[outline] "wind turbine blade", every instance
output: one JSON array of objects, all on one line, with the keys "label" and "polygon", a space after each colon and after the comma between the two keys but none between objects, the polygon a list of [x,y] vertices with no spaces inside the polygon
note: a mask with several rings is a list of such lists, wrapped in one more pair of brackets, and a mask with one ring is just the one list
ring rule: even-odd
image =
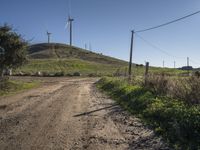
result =
[{"label": "wind turbine blade", "polygon": [[69,27],[69,21],[68,21],[65,26],[65,29],[68,29]]}]

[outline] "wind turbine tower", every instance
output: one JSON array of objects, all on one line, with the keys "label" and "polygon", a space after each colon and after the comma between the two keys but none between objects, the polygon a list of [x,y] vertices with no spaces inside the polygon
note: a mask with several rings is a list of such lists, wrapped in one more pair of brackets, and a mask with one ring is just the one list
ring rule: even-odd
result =
[{"label": "wind turbine tower", "polygon": [[47,31],[48,41],[49,44],[50,42],[50,37],[52,33],[51,33]]},{"label": "wind turbine tower", "polygon": [[70,46],[72,46],[72,39],[73,41],[72,36],[72,24],[74,20],[74,19],[69,16],[68,19],[67,24],[67,28],[69,25],[70,35]]}]

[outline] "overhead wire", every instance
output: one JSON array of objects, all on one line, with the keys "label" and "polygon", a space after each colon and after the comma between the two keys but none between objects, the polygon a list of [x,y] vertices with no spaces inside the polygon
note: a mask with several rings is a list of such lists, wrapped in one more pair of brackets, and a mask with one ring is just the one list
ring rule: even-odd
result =
[{"label": "overhead wire", "polygon": [[177,58],[180,59],[185,59],[183,57],[179,57],[169,53],[166,51],[162,49],[154,44],[153,44],[145,39],[140,35],[136,33],[135,34],[135,35],[148,45],[157,50],[171,57]]},{"label": "overhead wire", "polygon": [[199,65],[200,63],[197,62],[192,59],[189,60],[195,64]]},{"label": "overhead wire", "polygon": [[[137,33],[135,33],[135,35],[148,45],[153,48],[171,57],[179,59],[184,59],[187,57],[179,57],[169,53],[159,47],[154,44],[153,44],[145,39],[140,35]],[[200,64],[200,63],[197,62],[192,59],[190,59],[190,61],[198,65]]]},{"label": "overhead wire", "polygon": [[[146,40],[144,38],[137,34],[138,33],[140,33],[152,30],[165,26],[169,25],[173,23],[175,23],[182,20],[190,17],[200,13],[200,10],[195,12],[182,17],[168,22],[155,26],[148,28],[140,30],[134,32],[137,36],[138,37],[144,42],[153,48],[160,51],[165,54],[172,57],[176,58],[183,59],[183,57],[178,57],[171,54],[162,49]],[[189,60],[194,63],[199,65],[200,63],[198,63],[195,61],[191,59]]]},{"label": "overhead wire", "polygon": [[139,33],[148,31],[162,27],[168,25],[182,20],[192,16],[200,13],[200,9],[199,11],[197,11],[193,13],[187,15],[183,17],[170,21],[156,26],[144,29],[136,31],[135,32],[135,33]]}]

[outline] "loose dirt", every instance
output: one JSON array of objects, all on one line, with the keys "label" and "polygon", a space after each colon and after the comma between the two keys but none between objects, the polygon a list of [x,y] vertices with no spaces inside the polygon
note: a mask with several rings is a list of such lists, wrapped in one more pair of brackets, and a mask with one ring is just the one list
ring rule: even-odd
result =
[{"label": "loose dirt", "polygon": [[[124,111],[110,99],[96,89],[94,83],[99,79],[91,78],[36,78],[43,83],[39,88],[34,89],[11,96],[0,98],[0,150],[80,150],[84,149],[93,150],[126,150],[130,149],[135,150],[155,150],[168,149],[166,145],[159,137],[155,136],[154,132],[146,126],[137,118]],[[18,78],[21,80],[35,80],[35,78]]]}]

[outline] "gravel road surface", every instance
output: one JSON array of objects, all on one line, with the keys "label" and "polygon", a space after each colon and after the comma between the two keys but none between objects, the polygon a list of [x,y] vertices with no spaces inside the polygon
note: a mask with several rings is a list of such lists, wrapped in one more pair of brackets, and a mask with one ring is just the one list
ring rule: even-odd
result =
[{"label": "gravel road surface", "polygon": [[19,93],[15,95],[0,98],[0,150],[80,150],[84,149],[93,150],[126,150],[130,149],[135,150],[160,150],[169,149],[159,137],[155,136],[154,132],[143,124],[140,120],[124,111],[110,99],[96,89],[94,83],[99,79],[93,78],[35,78],[27,77],[25,78],[18,78],[16,79],[29,81],[37,79],[41,81],[42,85],[38,88]]}]

